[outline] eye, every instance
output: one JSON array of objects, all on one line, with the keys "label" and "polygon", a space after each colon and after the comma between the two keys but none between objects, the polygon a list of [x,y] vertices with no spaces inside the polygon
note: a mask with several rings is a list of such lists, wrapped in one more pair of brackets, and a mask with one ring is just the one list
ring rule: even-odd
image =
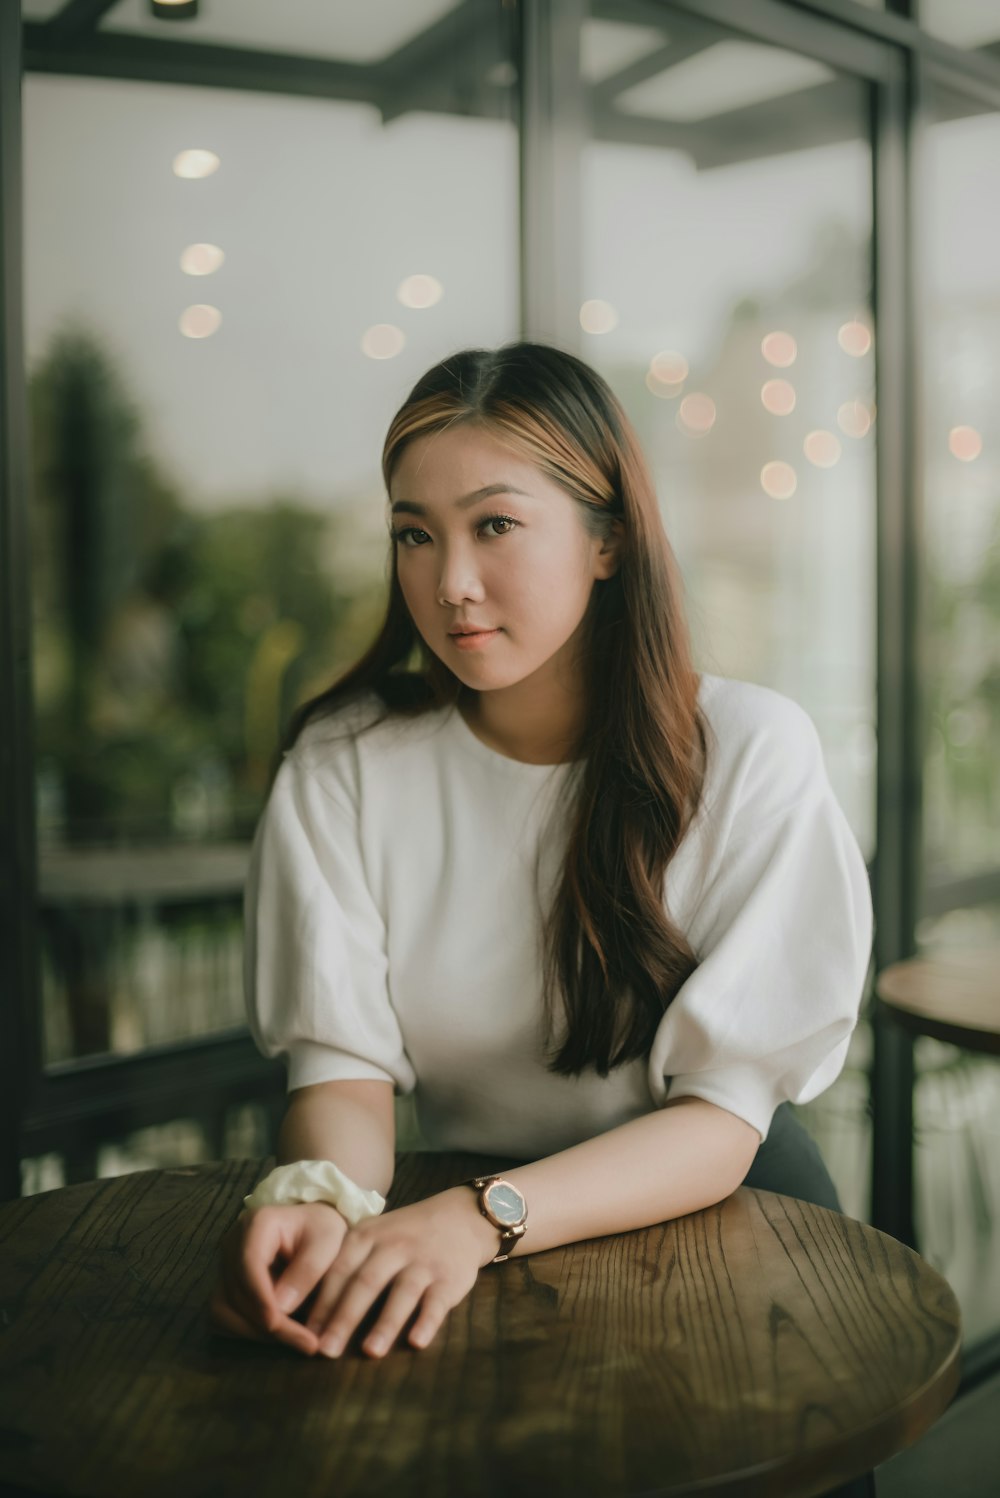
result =
[{"label": "eye", "polygon": [[[389,533],[395,541],[406,541],[407,536],[424,536],[428,534],[424,530],[420,530],[415,526],[401,526],[396,529],[389,529]],[[414,550],[411,546],[409,550]]]},{"label": "eye", "polygon": [[[483,517],[476,530],[480,530],[489,525],[499,523],[515,528],[521,523],[509,515],[499,513]],[[411,526],[406,526],[389,531],[394,541],[398,542],[413,534],[428,534],[419,528]],[[508,535],[510,530],[506,530],[495,535],[490,539],[499,539],[499,535]],[[413,545],[406,545],[404,549],[421,549],[415,544]]]},{"label": "eye", "polygon": [[[484,526],[498,523],[502,523],[509,527],[517,527],[519,523],[512,517],[501,514],[497,514],[486,517],[482,522],[479,528],[480,530]],[[507,530],[499,534],[509,534]]]}]

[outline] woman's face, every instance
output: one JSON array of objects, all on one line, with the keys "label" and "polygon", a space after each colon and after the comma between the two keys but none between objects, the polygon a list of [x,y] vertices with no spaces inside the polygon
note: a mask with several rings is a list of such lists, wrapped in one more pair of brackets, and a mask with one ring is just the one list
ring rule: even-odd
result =
[{"label": "woman's face", "polygon": [[[399,582],[414,623],[429,648],[470,688],[485,690],[515,686],[543,669],[570,668],[558,678],[564,686],[573,687],[573,640],[585,614],[595,581],[615,571],[614,547],[585,533],[577,502],[531,464],[518,457],[479,426],[458,425],[407,443],[393,473],[390,500]],[[460,647],[449,632],[460,624],[498,631],[473,648]],[[463,500],[495,485],[495,491],[462,505]]]}]

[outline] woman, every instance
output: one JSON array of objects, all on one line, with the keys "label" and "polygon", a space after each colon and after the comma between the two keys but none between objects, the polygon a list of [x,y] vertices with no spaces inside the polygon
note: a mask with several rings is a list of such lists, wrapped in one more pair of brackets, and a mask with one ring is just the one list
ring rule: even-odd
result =
[{"label": "woman", "polygon": [[[384,1289],[388,1298],[363,1350],[382,1356],[405,1328],[410,1347],[426,1346],[490,1261],[656,1223],[718,1202],[746,1181],[839,1207],[820,1155],[787,1106],[816,1097],[841,1073],[867,976],[873,920],[865,863],[827,779],[818,733],[804,709],[774,690],[693,671],[680,578],[637,436],[608,385],[582,361],[549,345],[522,342],[450,356],[421,378],[390,425],[382,461],[391,510],[391,581],[384,626],[361,661],[295,714],[255,841],[246,895],[246,993],[249,1025],[262,1054],[287,1058],[290,1102],[278,1139],[278,1166],[226,1237],[212,1312],[220,1329],[336,1356]],[[380,1211],[394,1171],[394,1093],[413,1094],[426,1147],[500,1154],[528,1162],[505,1173],[512,1190],[472,1181],[390,1213]]]}]

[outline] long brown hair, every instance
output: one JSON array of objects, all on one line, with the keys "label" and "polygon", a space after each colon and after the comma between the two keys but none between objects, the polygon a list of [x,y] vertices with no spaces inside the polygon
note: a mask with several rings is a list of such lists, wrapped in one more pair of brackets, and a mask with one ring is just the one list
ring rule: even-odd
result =
[{"label": "long brown hair", "polygon": [[[419,379],[390,424],[381,461],[386,491],[406,443],[460,423],[475,423],[535,466],[576,500],[587,535],[608,539],[617,518],[623,538],[616,573],[595,581],[580,638],[586,685],[585,719],[572,772],[573,803],[563,872],[544,929],[544,1001],[549,1071],[574,1076],[591,1064],[602,1078],[613,1068],[647,1054],[665,1009],[698,962],[691,947],[664,908],[665,871],[701,803],[711,730],[699,705],[679,569],[662,523],[652,479],[634,429],[605,379],[580,359],[549,344],[521,341],[490,349],[466,349],[438,363]],[[378,636],[357,663],[292,714],[282,749],[290,749],[306,723],[372,690],[389,711],[366,729],[392,715],[410,719],[457,703],[471,691],[423,642],[403,600],[392,547],[388,603]],[[553,1041],[556,989],[562,994],[566,1033],[560,1042]]]}]

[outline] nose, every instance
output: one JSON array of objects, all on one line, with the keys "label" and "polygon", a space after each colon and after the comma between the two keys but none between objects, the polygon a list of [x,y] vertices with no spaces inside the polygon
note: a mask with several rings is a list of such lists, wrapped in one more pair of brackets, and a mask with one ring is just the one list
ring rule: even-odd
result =
[{"label": "nose", "polygon": [[444,562],[441,566],[436,596],[454,604],[464,599],[480,599],[483,595],[482,583],[476,568],[467,557],[456,553],[453,558]]}]

